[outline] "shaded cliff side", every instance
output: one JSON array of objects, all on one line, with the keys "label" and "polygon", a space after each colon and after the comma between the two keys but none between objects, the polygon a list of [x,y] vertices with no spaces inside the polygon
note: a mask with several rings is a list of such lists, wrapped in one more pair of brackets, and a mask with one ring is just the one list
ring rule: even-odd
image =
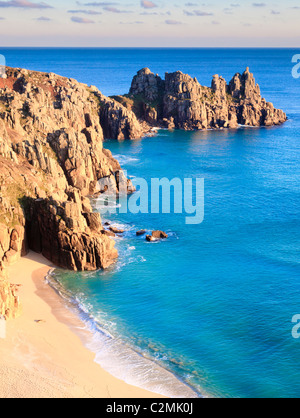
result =
[{"label": "shaded cliff side", "polygon": [[134,76],[129,94],[115,98],[121,103],[134,111],[139,118],[154,126],[192,130],[235,128],[239,125],[254,126],[271,126],[283,124],[287,119],[286,114],[281,110],[275,109],[273,105],[261,97],[260,89],[248,67],[243,74],[236,74],[227,86],[225,79],[217,75],[213,77],[211,87],[205,87],[200,85],[197,79],[178,71],[170,74],[166,73],[164,80],[151,72],[148,68],[144,68]]},{"label": "shaded cliff side", "polygon": [[121,187],[131,193],[134,189],[130,181],[125,178],[119,164],[103,146],[103,138],[129,139],[141,137],[144,133],[144,128],[138,121],[134,113],[113,100],[105,97],[94,87],[89,87],[74,80],[53,75],[19,69],[8,68],[4,77],[0,79],[0,275],[0,314],[11,318],[18,310],[18,300],[13,289],[8,283],[3,268],[27,253],[29,248],[42,254],[58,266],[73,270],[94,270],[108,267],[118,256],[114,241],[104,233],[100,215],[93,213],[88,196],[105,191],[117,193]]},{"label": "shaded cliff side", "polygon": [[2,318],[9,319],[13,319],[17,317],[21,312],[21,308],[19,298],[17,294],[17,287],[9,283],[7,274],[5,270],[0,266],[0,321]]}]

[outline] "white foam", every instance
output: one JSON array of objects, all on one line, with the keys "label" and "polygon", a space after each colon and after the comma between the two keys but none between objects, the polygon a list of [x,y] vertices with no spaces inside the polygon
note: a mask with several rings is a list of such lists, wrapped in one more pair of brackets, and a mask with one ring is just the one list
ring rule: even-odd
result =
[{"label": "white foam", "polygon": [[140,161],[138,158],[131,157],[126,155],[121,155],[117,154],[112,156],[116,159],[117,159],[121,166],[123,166],[129,164],[136,163]]},{"label": "white foam", "polygon": [[[67,308],[77,314],[84,325],[76,328],[86,346],[96,355],[95,361],[105,370],[117,378],[122,380],[131,385],[135,386],[172,398],[195,398],[200,396],[191,388],[182,382],[173,374],[164,368],[153,359],[148,358],[127,345],[123,339],[114,336],[107,330],[107,326],[114,329],[116,324],[109,321],[106,314],[102,313],[101,318],[106,322],[106,326],[101,326],[97,320],[91,314],[92,306],[86,305],[86,302],[83,303],[79,294],[75,299],[71,293],[66,290],[55,277],[55,273],[53,271],[48,274],[47,280],[48,284],[63,298]],[[87,339],[87,330],[89,336]]]}]

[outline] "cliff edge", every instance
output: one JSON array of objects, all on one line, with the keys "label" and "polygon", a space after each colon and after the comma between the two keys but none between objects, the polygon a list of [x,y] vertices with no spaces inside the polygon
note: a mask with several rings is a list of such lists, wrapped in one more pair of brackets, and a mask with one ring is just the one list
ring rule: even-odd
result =
[{"label": "cliff edge", "polygon": [[89,87],[74,80],[58,76],[20,69],[7,68],[4,78],[0,78],[0,281],[0,315],[14,316],[13,311],[17,312],[18,301],[13,290],[8,283],[3,268],[27,253],[31,249],[42,254],[57,266],[73,270],[93,270],[109,267],[118,256],[114,241],[106,235],[103,229],[100,215],[92,211],[88,196],[106,191],[117,193],[121,187],[130,193],[134,191],[131,181],[126,179],[119,164],[103,146],[103,138],[128,139],[142,137],[144,131],[135,114],[117,102],[106,97],[95,87]]}]

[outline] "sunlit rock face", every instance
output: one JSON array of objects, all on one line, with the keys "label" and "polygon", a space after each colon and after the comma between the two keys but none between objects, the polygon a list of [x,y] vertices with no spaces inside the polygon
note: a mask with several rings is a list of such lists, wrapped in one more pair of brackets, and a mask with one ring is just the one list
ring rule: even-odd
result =
[{"label": "sunlit rock face", "polygon": [[[188,130],[235,128],[239,125],[254,126],[267,126],[280,125],[287,120],[286,114],[281,110],[275,109],[273,105],[261,97],[260,89],[248,67],[243,74],[236,74],[227,86],[226,80],[218,75],[214,76],[210,88],[201,86],[198,80],[180,72],[166,73],[164,81],[147,68],[138,72],[133,80],[129,95],[135,104],[133,108],[137,110],[138,116],[153,124],[166,127]],[[140,109],[144,109],[144,113]]]}]

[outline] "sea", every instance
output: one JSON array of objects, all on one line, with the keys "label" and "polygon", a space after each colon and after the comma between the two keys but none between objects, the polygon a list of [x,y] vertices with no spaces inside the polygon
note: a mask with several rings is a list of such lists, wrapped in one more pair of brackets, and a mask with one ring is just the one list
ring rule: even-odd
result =
[{"label": "sea", "polygon": [[[117,158],[132,180],[145,179],[150,185],[151,179],[204,179],[204,218],[201,224],[186,224],[186,213],[120,213],[125,201],[116,202],[111,213],[103,213],[103,219],[125,230],[125,234],[115,239],[120,256],[118,261],[106,271],[77,273],[56,269],[48,277],[49,282],[65,300],[67,306],[79,314],[90,334],[85,344],[96,354],[96,361],[112,374],[129,383],[172,397],[226,397],[231,398],[300,397],[300,340],[294,331],[293,317],[300,314],[300,276],[299,261],[300,239],[300,172],[299,168],[300,134],[300,80],[292,77],[292,57],[300,51],[292,49],[60,49],[1,48],[8,66],[55,73],[98,87],[106,96],[128,93],[132,79],[138,70],[146,66],[163,77],[165,73],[179,70],[197,78],[201,85],[210,86],[213,74],[220,74],[229,82],[234,75],[250,67],[260,85],[263,97],[288,114],[288,121],[282,126],[267,128],[247,128],[242,126],[235,130],[192,132],[159,130],[156,136],[130,141],[107,140],[104,145]],[[156,243],[147,243],[144,237],[137,237],[135,232],[141,229],[166,231],[170,238]],[[99,210],[99,202],[93,200],[94,210]]]}]

